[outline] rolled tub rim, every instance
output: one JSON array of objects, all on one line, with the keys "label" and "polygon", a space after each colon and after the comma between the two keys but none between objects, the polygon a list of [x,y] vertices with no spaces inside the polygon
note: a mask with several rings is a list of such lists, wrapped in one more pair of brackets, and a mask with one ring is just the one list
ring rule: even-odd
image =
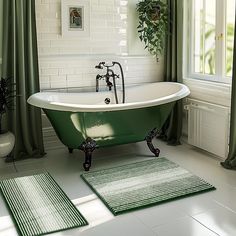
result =
[{"label": "rolled tub rim", "polygon": [[[155,99],[139,102],[132,102],[121,104],[88,105],[78,104],[71,104],[67,102],[51,102],[45,99],[42,99],[42,94],[50,95],[60,93],[58,94],[63,94],[60,92],[39,92],[32,95],[28,98],[27,102],[31,105],[44,109],[60,111],[77,112],[98,112],[115,111],[135,109],[150,107],[156,106],[169,103],[174,102],[188,96],[190,92],[189,88],[185,85],[180,83],[174,82],[156,82],[148,84],[167,83],[172,85],[174,84],[182,87],[180,90],[170,95]],[[144,85],[137,85],[138,87]],[[94,92],[87,92],[90,93],[96,93]],[[70,94],[69,92],[65,94]]]}]

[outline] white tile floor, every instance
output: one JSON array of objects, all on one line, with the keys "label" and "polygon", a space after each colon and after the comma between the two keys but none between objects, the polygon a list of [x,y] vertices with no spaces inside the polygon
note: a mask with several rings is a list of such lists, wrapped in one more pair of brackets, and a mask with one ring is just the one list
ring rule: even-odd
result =
[{"label": "white tile floor", "polygon": [[[47,171],[51,174],[89,222],[89,226],[61,232],[52,235],[73,236],[77,235],[88,236],[168,236],[172,235],[177,236],[204,236],[225,235],[232,236],[236,235],[236,171],[231,171],[223,169],[220,165],[219,160],[215,159],[208,154],[193,148],[185,144],[177,147],[168,146],[164,143],[156,140],[155,143],[161,148],[161,155],[177,163],[183,167],[201,177],[215,186],[217,190],[178,200],[114,217],[97,197],[81,179],[83,156],[82,152],[76,150],[73,154],[69,154],[66,149],[61,149],[49,152],[45,158],[34,160],[27,160],[16,163],[17,174],[12,164],[5,164],[3,160],[0,160],[0,179],[18,176],[28,175]],[[125,145],[108,148],[102,148],[95,151],[91,170],[96,170],[149,159],[153,158],[144,142],[142,143]],[[8,212],[1,196],[0,198],[0,236],[13,236],[17,234]]]}]

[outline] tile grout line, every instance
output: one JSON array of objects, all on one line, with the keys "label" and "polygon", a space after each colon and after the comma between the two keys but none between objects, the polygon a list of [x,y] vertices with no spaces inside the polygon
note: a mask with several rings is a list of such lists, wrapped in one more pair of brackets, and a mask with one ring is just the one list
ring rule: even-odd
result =
[{"label": "tile grout line", "polygon": [[[154,231],[154,227],[151,227],[144,223],[138,216],[134,215],[132,216],[134,217],[147,228],[156,235],[159,235]],[[156,226],[155,225],[155,227],[156,227]]]},{"label": "tile grout line", "polygon": [[216,203],[217,204],[225,209],[226,209],[235,214],[236,214],[236,211],[227,206],[215,199],[214,200]]},{"label": "tile grout line", "polygon": [[221,236],[221,235],[217,233],[213,230],[202,223],[196,219],[195,220],[194,216],[189,215],[189,217],[193,219],[193,220],[197,222],[205,228],[217,235],[220,236]]}]

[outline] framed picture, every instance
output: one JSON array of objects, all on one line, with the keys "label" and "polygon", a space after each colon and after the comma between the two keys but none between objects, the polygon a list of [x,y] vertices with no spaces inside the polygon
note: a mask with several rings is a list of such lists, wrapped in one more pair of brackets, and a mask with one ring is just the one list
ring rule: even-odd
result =
[{"label": "framed picture", "polygon": [[61,21],[62,29],[62,35],[65,36],[75,36],[75,37],[79,36],[83,36],[88,37],[90,34],[90,1],[88,0],[61,0],[61,17],[62,23]]}]

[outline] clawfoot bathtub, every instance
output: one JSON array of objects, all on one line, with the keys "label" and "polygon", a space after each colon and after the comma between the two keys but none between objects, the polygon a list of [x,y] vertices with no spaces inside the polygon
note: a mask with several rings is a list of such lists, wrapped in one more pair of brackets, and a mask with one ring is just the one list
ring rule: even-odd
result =
[{"label": "clawfoot bathtub", "polygon": [[[39,92],[33,95],[27,100],[29,104],[42,108],[49,119],[57,134],[62,143],[67,146],[71,153],[74,149],[79,149],[85,152],[85,162],[83,165],[85,170],[90,170],[92,153],[97,147],[109,146],[142,141],[146,140],[151,151],[157,156],[159,155],[159,149],[153,147],[152,140],[156,135],[158,131],[162,126],[170,113],[176,101],[185,97],[190,93],[188,88],[183,84],[167,82],[154,83],[130,87],[126,89],[126,103],[122,104],[115,104],[114,94],[111,92],[101,92],[97,93],[93,92],[73,93]],[[121,97],[123,94],[117,94]]]}]

